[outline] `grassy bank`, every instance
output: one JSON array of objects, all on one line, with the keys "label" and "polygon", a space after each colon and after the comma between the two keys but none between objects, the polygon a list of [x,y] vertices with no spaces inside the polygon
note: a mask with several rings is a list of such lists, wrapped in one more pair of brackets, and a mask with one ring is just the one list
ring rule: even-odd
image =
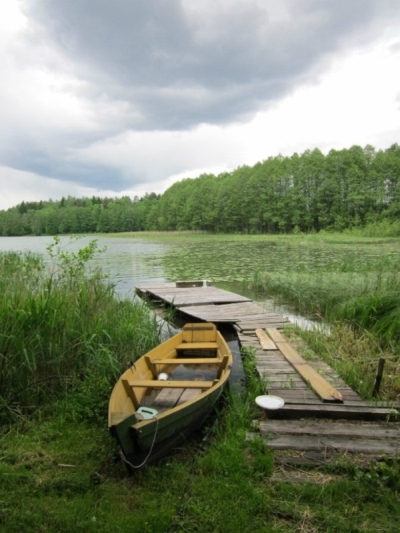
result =
[{"label": "grassy bank", "polygon": [[347,533],[397,532],[400,515],[398,503],[400,480],[394,468],[386,464],[374,465],[367,471],[353,463],[342,463],[334,467],[309,471],[297,468],[285,472],[274,466],[273,456],[261,442],[245,443],[245,430],[255,413],[250,403],[239,403],[237,399],[227,404],[220,416],[220,425],[205,445],[199,436],[176,454],[132,477],[127,476],[121,464],[113,462],[113,446],[105,429],[91,424],[67,423],[54,416],[51,420],[20,425],[3,437],[0,443],[1,462],[0,467],[0,523],[2,532],[53,533],[85,532],[202,533],[328,532]]},{"label": "grassy bank", "polygon": [[245,436],[252,420],[260,414],[253,400],[259,392],[259,382],[253,378],[251,352],[245,355],[249,380],[246,395],[228,396],[219,413],[218,423],[207,428],[208,440],[202,441],[202,435],[195,435],[192,441],[155,466],[146,468],[132,477],[127,475],[123,465],[115,460],[114,445],[103,425],[80,421],[69,421],[56,414],[46,420],[19,421],[0,441],[0,478],[0,526],[4,533],[19,531],[38,533],[90,532],[197,533],[333,532],[341,533],[396,532],[400,515],[399,503],[400,477],[394,467],[385,464],[373,465],[367,470],[350,461],[311,471],[296,468],[284,472],[274,464],[274,457],[261,441],[246,442]]}]

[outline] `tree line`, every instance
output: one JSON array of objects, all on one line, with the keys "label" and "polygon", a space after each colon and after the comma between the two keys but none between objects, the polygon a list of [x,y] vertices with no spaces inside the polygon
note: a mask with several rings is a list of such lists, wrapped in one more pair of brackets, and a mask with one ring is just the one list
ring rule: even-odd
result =
[{"label": "tree line", "polygon": [[364,148],[357,146],[340,150],[331,150],[326,156],[318,149],[285,157],[279,154],[253,166],[242,166],[231,172],[218,175],[204,174],[196,178],[188,178],[175,183],[161,195],[151,193],[139,198],[77,198],[69,197],[56,201],[24,202],[0,213],[0,236],[25,235],[47,235],[77,233],[99,233],[154,230],[164,231],[187,230],[235,233],[283,233],[328,230],[341,231],[384,221],[397,221],[400,214],[400,146],[395,144],[385,150],[377,150],[369,145]]}]

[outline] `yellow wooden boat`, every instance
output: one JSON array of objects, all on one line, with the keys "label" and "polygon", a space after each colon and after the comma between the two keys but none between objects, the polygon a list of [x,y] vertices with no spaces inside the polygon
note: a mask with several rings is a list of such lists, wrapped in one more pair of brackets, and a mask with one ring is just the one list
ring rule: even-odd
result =
[{"label": "yellow wooden boat", "polygon": [[129,469],[136,469],[153,462],[164,455],[202,424],[218,399],[229,378],[233,361],[231,352],[226,342],[214,324],[209,323],[185,324],[182,331],[143,356],[124,372],[115,385],[110,398],[108,424],[111,432],[119,444],[121,456],[126,463]]}]

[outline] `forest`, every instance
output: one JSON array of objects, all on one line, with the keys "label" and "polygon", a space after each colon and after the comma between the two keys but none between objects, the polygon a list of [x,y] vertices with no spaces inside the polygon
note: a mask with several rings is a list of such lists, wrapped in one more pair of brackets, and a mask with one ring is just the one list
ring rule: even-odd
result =
[{"label": "forest", "polygon": [[377,150],[369,145],[364,148],[357,146],[340,150],[332,150],[325,156],[318,148],[289,156],[278,155],[252,166],[242,166],[231,172],[218,175],[206,174],[176,182],[161,195],[147,193],[142,197],[102,198],[98,197],[84,198],[67,197],[57,201],[23,202],[16,206],[0,212],[0,236],[6,236],[125,232],[136,231],[165,231],[186,230],[222,233],[288,233],[328,231],[342,231],[373,224],[397,222],[400,213],[400,146],[396,144],[385,150]]}]

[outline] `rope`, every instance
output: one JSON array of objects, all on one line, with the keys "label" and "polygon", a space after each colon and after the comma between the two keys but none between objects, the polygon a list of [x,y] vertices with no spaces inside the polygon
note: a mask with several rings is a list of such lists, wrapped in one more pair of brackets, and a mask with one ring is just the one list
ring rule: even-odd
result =
[{"label": "rope", "polygon": [[143,467],[146,463],[150,457],[151,454],[155,443],[158,429],[159,421],[160,420],[156,417],[158,416],[153,415],[153,417],[156,421],[156,426],[152,443],[148,454],[144,460],[141,464],[136,466],[127,460],[121,448],[119,450],[119,454],[123,461],[128,465],[134,469],[139,469]]}]

